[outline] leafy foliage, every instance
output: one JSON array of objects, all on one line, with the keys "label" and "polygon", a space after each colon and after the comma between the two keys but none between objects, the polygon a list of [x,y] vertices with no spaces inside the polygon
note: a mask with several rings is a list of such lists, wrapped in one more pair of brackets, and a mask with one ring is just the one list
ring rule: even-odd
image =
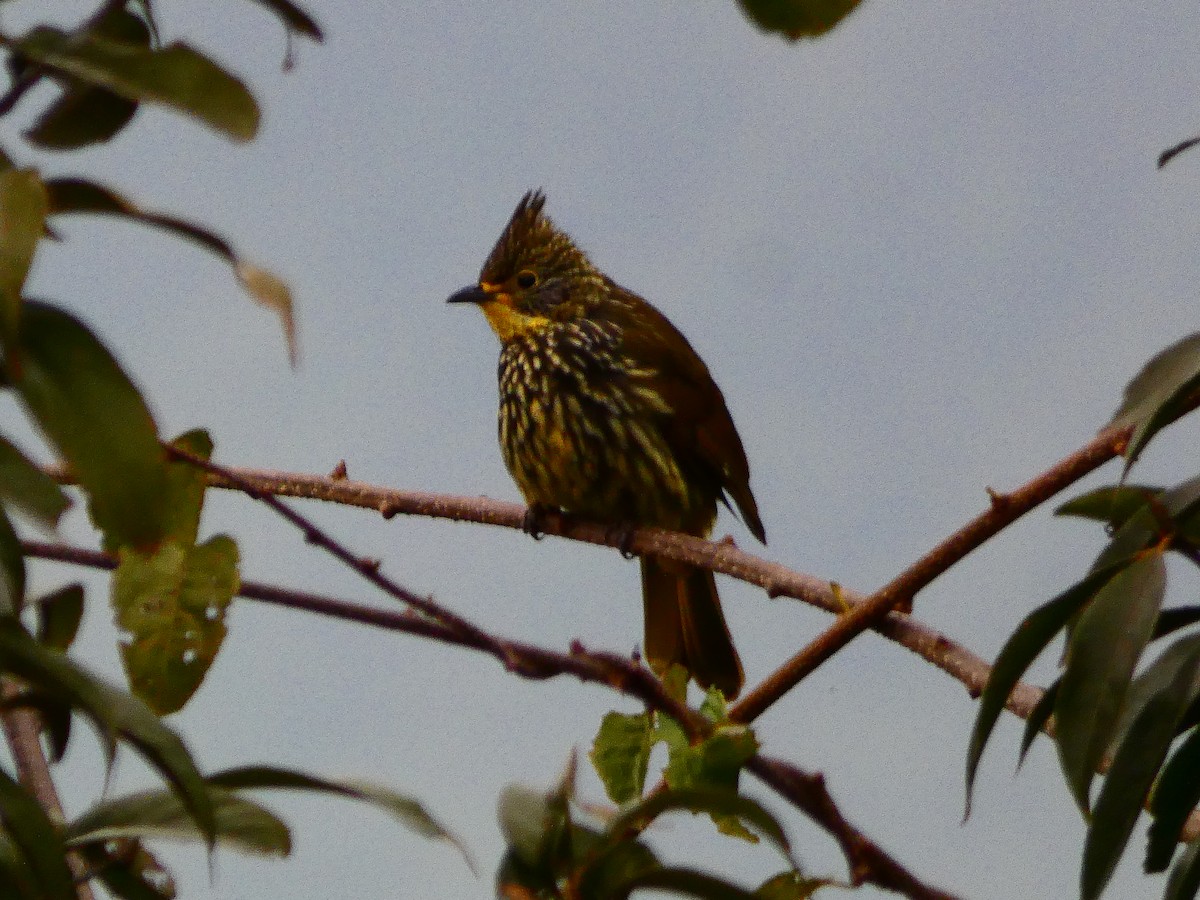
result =
[{"label": "leafy foliage", "polygon": [[[681,895],[718,900],[733,898],[803,898],[820,882],[804,879],[791,855],[791,848],[779,822],[757,802],[726,789],[657,789],[603,823],[580,814],[574,803],[574,759],[557,788],[546,794],[521,786],[510,786],[501,797],[499,815],[508,850],[497,873],[497,895],[503,898],[578,898],[582,900],[624,900],[637,888],[661,888]],[[767,881],[758,891],[749,891],[715,876],[694,869],[664,865],[641,837],[663,814],[676,810],[707,814],[717,821],[731,817],[765,835],[783,854],[792,867]]]},{"label": "leafy foliage", "polygon": [[[68,865],[68,849],[118,898],[173,898],[175,884],[141,842],[166,837],[226,844],[251,852],[285,855],[291,847],[290,831],[276,815],[243,794],[250,790],[287,789],[336,794],[371,803],[426,837],[458,843],[416,800],[378,786],[263,766],[226,771],[205,779],[178,735],[155,714],[179,710],[199,685],[225,636],[224,612],[238,588],[237,546],[229,536],[198,539],[207,476],[190,464],[168,460],[153,417],[137,386],[94,331],[74,314],[24,296],[24,284],[41,240],[55,236],[49,221],[68,214],[103,214],[151,225],[200,244],[225,259],[254,298],[280,315],[292,361],[296,344],[290,291],[279,278],[243,259],[223,237],[179,217],[146,211],[111,189],[80,178],[43,179],[35,167],[18,167],[0,150],[0,337],[6,388],[12,390],[82,493],[107,550],[120,558],[113,580],[113,605],[125,638],[120,648],[130,682],[140,699],[94,676],[67,657],[83,614],[86,596],[79,585],[67,585],[31,603],[36,639],[19,619],[26,597],[24,550],[9,514],[52,532],[69,503],[61,487],[12,443],[0,435],[0,685],[6,696],[0,715],[36,710],[56,762],[72,740],[72,716],[82,715],[94,725],[110,764],[122,746],[140,753],[167,787],[102,800],[65,827],[0,767],[0,895],[24,898],[75,898],[75,876]],[[1,36],[13,85],[1,104],[5,113],[37,82],[51,79],[61,91],[37,116],[24,137],[34,149],[69,151],[108,141],[130,125],[142,103],[163,104],[240,142],[254,137],[260,119],[257,104],[241,80],[183,41],[162,45],[149,2],[102,3],[97,14],[74,30],[40,25],[21,37]],[[321,41],[321,31],[309,16],[288,0],[259,0],[293,34]],[[175,446],[203,459],[212,453],[212,440],[201,430],[177,438]]]},{"label": "leafy foliage", "polygon": [[777,33],[791,40],[822,35],[834,28],[840,21],[858,6],[860,0],[738,0],[748,18],[765,31]]},{"label": "leafy foliage", "polygon": [[[1002,649],[984,691],[967,759],[968,800],[981,754],[1006,699],[1019,678],[1058,634],[1066,636],[1062,675],[1047,692],[1027,724],[1021,750],[1022,759],[1037,733],[1053,719],[1061,766],[1070,789],[1089,822],[1081,869],[1081,899],[1100,898],[1127,845],[1144,806],[1154,816],[1145,863],[1148,872],[1165,871],[1174,855],[1187,818],[1200,802],[1200,780],[1193,775],[1200,748],[1197,729],[1200,717],[1200,635],[1187,630],[1200,620],[1197,607],[1162,608],[1167,586],[1166,555],[1173,552],[1200,565],[1200,479],[1194,478],[1170,489],[1125,483],[1095,489],[1062,505],[1057,513],[1105,523],[1110,539],[1085,578],[1026,617]],[[1200,337],[1194,334],[1156,355],[1130,383],[1112,426],[1130,429],[1125,474],[1157,432],[1193,407],[1200,384]],[[1167,885],[1168,898],[1194,896],[1200,883],[1195,855],[1190,849],[1181,855]],[[1142,662],[1150,645],[1183,633],[1145,666]],[[1091,787],[1097,772],[1108,770],[1094,804]]]}]

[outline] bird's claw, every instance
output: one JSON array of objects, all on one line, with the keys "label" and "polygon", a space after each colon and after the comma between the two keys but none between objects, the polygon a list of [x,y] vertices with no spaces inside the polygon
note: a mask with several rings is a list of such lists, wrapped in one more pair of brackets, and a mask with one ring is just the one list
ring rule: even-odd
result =
[{"label": "bird's claw", "polygon": [[539,504],[532,504],[526,509],[522,524],[522,530],[535,540],[539,541],[545,537],[544,525],[547,509]]},{"label": "bird's claw", "polygon": [[630,560],[636,558],[637,554],[632,552],[631,547],[635,531],[634,526],[627,524],[613,525],[607,529],[605,537],[608,542],[615,542],[616,546],[623,558]]}]

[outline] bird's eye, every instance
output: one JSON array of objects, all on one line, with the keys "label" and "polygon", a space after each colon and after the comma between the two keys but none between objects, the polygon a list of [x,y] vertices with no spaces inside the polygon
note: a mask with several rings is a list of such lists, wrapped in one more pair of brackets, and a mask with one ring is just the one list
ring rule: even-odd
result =
[{"label": "bird's eye", "polygon": [[517,275],[515,280],[518,287],[522,289],[529,289],[533,287],[537,284],[538,280],[537,274],[529,270],[522,270]]}]

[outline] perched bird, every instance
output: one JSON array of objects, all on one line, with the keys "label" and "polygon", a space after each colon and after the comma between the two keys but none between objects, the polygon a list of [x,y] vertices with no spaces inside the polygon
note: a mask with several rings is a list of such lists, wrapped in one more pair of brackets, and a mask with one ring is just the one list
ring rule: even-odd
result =
[{"label": "perched bird", "polygon": [[[718,500],[735,503],[752,534],[765,543],[765,533],[750,486],[746,455],[722,394],[705,365],[681,333],[650,303],[612,281],[542,212],[546,197],[539,191],[525,194],[483,267],[477,283],[452,294],[448,302],[477,304],[502,344],[499,365],[499,438],[504,461],[535,516],[550,507],[624,527],[651,526],[707,537],[715,523]],[[645,623],[644,655],[658,673],[680,662],[702,686],[716,686],[730,699],[739,693],[745,676],[721,608],[712,572],[647,556],[641,562]]]}]

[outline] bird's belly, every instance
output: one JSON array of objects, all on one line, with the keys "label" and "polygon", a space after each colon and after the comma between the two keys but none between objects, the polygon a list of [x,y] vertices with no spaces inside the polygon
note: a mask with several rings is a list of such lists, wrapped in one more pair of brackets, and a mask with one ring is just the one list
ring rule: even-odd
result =
[{"label": "bird's belly", "polygon": [[715,501],[708,499],[709,512],[704,513],[705,499],[689,486],[661,432],[660,414],[639,407],[636,396],[625,396],[612,385],[584,384],[584,390],[564,390],[560,379],[549,378],[526,383],[519,396],[502,390],[499,427],[501,448],[507,467],[527,501],[609,521],[650,525],[679,530],[706,528],[715,512]]}]

